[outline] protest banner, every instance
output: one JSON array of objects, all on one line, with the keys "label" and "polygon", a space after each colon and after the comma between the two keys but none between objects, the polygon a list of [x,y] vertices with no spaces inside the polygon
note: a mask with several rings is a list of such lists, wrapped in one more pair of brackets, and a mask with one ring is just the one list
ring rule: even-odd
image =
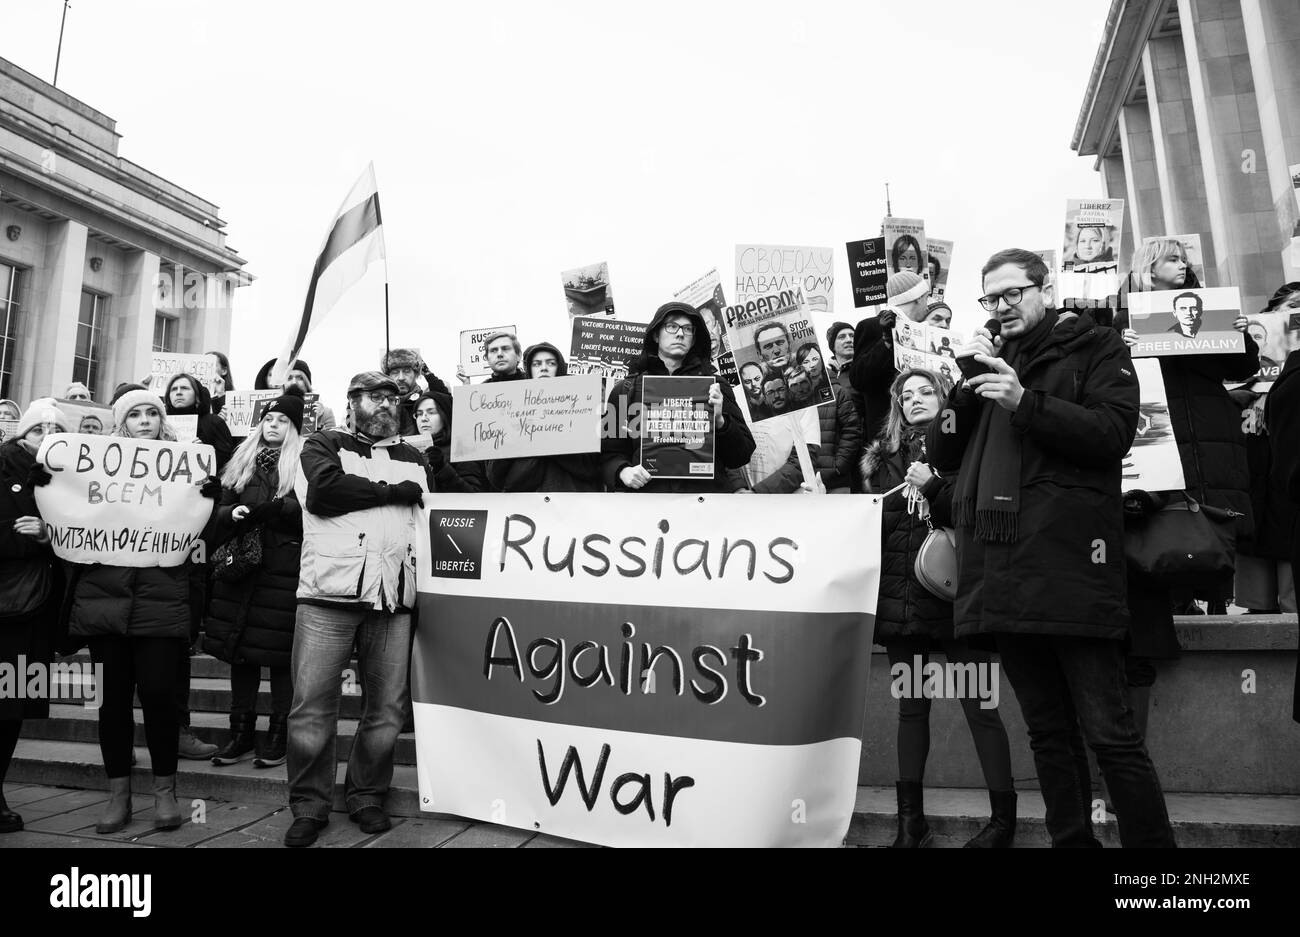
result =
[{"label": "protest banner", "polygon": [[204,354],[185,354],[156,352],[151,355],[151,369],[152,379],[149,389],[161,397],[166,393],[167,385],[173,376],[183,373],[191,375],[202,383],[214,397],[224,392],[224,384],[218,389],[219,374],[217,370],[219,363],[214,355]]},{"label": "protest banner", "polygon": [[504,325],[490,328],[465,331],[460,331],[460,363],[462,371],[470,378],[485,376],[491,373],[491,369],[486,359],[483,344],[489,336],[503,332],[517,335],[516,325]]},{"label": "protest banner", "polygon": [[1067,199],[1059,290],[1061,300],[1079,301],[1076,305],[1084,307],[1117,305],[1120,281],[1117,254],[1120,249],[1123,224],[1124,200],[1120,199]]},{"label": "protest banner", "polygon": [[610,381],[620,380],[627,375],[629,361],[645,353],[645,336],[648,324],[582,316],[573,318],[568,370],[570,374],[596,373]]},{"label": "protest banner", "polygon": [[[1182,249],[1183,257],[1187,265],[1187,271],[1184,282],[1179,288],[1202,288],[1212,286],[1207,281],[1205,272],[1200,233],[1143,238],[1143,247],[1158,241],[1172,240],[1178,242]],[[1142,284],[1143,288],[1149,288],[1150,284]],[[1133,276],[1137,275],[1139,271],[1133,271]]]},{"label": "protest banner", "polygon": [[1252,315],[1248,318],[1247,332],[1260,347],[1260,370],[1255,380],[1264,385],[1258,390],[1268,390],[1267,386],[1276,380],[1290,355],[1300,348],[1300,311],[1285,308],[1270,312],[1265,312]]},{"label": "protest banner", "polygon": [[714,460],[716,431],[713,412],[708,400],[710,388],[716,380],[709,376],[648,376],[643,376],[642,403],[641,464],[653,478],[713,478],[715,470]]},{"label": "protest banner", "polygon": [[951,387],[961,376],[956,364],[956,350],[964,344],[963,336],[950,330],[915,322],[899,317],[895,324],[893,345],[895,366],[900,372],[910,368],[922,368],[939,374],[948,380]]},{"label": "protest banner", "polygon": [[831,248],[798,246],[760,245],[737,245],[735,261],[736,292],[735,303],[741,305],[764,296],[786,292],[802,292],[808,311],[828,317],[834,313],[834,252]]},{"label": "protest banner", "polygon": [[78,400],[57,399],[56,404],[68,417],[70,431],[92,435],[111,434],[115,428],[115,421],[111,407],[90,401]]},{"label": "protest banner", "polygon": [[561,272],[568,311],[571,317],[584,316],[594,316],[602,313],[609,318],[616,315],[607,261]]},{"label": "protest banner", "polygon": [[1233,328],[1233,321],[1241,315],[1240,291],[1235,288],[1133,292],[1128,295],[1130,327],[1138,333],[1138,344],[1131,349],[1131,357],[1241,353],[1245,350],[1244,335]]},{"label": "protest banner", "polygon": [[762,400],[757,402],[749,393],[743,395],[752,423],[833,401],[834,395],[819,332],[813,325],[805,306],[801,289],[794,289],[727,307],[723,313],[742,387],[748,370],[752,378],[754,368],[761,372]]},{"label": "protest banner", "polygon": [[599,452],[601,425],[604,405],[600,376],[594,373],[562,377],[502,382],[454,387],[451,462]]},{"label": "protest banner", "polygon": [[212,511],[213,501],[201,495],[199,488],[205,480],[216,473],[215,451],[208,445],[80,434],[60,434],[47,437],[37,453],[37,461],[51,473],[52,481],[34,490],[41,517],[47,523],[55,555],[68,562],[136,567],[175,567],[189,558]]},{"label": "protest banner", "polygon": [[927,238],[928,261],[931,291],[930,295],[931,301],[943,301],[949,277],[953,248],[953,241]]},{"label": "protest banner", "polygon": [[225,396],[224,404],[220,413],[233,437],[246,437],[260,419],[266,405],[281,396],[282,390],[253,390],[251,391],[228,391]]},{"label": "protest banner", "polygon": [[882,237],[846,243],[850,283],[855,308],[881,305],[887,302],[886,286],[889,275],[887,256],[885,250],[885,239]]},{"label": "protest banner", "polygon": [[864,544],[880,542],[879,498],[769,498],[758,511],[727,496],[565,494],[426,494],[427,519],[417,544],[419,617],[410,670],[421,808],[609,846],[841,846],[855,803],[879,576],[879,550],[847,550],[828,530],[851,530]]},{"label": "protest banner", "polygon": [[685,287],[674,292],[673,299],[693,306],[701,313],[710,334],[712,352],[711,356],[714,361],[730,350],[722,317],[722,310],[727,304],[721,285],[719,271],[715,268]]},{"label": "protest banner", "polygon": [[1133,360],[1140,387],[1140,417],[1132,447],[1122,463],[1123,490],[1162,491],[1182,491],[1185,486],[1184,474],[1168,406],[1166,391],[1159,362],[1152,358]]},{"label": "protest banner", "polygon": [[916,273],[928,282],[929,278],[928,253],[928,243],[923,220],[888,216],[882,220],[882,230],[885,242],[888,276],[905,270]]}]

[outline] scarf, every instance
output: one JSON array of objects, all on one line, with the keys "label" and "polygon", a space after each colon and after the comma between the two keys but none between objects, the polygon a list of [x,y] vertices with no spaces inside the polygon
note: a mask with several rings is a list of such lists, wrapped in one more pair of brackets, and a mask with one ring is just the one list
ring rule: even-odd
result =
[{"label": "scarf", "polygon": [[256,468],[266,471],[268,474],[277,470],[281,451],[279,447],[274,448],[267,446],[262,446],[257,451],[255,457],[255,464]]},{"label": "scarf", "polygon": [[[984,542],[1016,543],[1018,536],[1018,516],[1021,504],[1021,435],[1011,426],[1012,413],[997,404],[985,401],[972,440],[964,454],[953,500],[953,513],[956,527],[974,528],[974,539]],[[1048,309],[1038,325],[1018,339],[1007,342],[1003,349],[1002,358],[1023,378],[1024,366],[1032,361],[1062,319],[1054,309]]]}]

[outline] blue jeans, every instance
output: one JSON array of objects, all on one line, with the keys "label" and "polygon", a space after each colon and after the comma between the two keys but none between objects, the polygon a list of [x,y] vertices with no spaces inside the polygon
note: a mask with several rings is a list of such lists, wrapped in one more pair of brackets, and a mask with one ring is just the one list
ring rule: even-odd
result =
[{"label": "blue jeans", "polygon": [[1158,777],[1128,702],[1123,650],[1119,642],[1101,639],[998,633],[997,643],[1002,665],[1015,692],[1027,726],[1046,810],[1046,825],[1054,846],[1099,846],[1091,827],[1091,782],[1083,739],[1092,748],[1114,804],[1123,847],[1173,847],[1175,843]]},{"label": "blue jeans", "polygon": [[294,695],[288,722],[287,766],[292,816],[327,820],[332,806],[337,759],[336,744],[343,671],[349,663],[354,645],[358,648],[359,682],[363,692],[363,711],[348,762],[344,793],[349,814],[368,806],[382,807],[392,781],[394,748],[402,725],[403,698],[407,688],[410,648],[410,613],[385,613],[369,609],[340,609],[298,604],[292,662]]}]

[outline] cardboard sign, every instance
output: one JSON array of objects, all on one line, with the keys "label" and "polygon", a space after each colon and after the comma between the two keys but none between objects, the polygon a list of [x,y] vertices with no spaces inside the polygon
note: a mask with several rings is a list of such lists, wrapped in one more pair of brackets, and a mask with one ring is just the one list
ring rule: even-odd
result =
[{"label": "cardboard sign", "polygon": [[673,293],[673,299],[693,306],[701,313],[710,334],[712,348],[711,357],[715,360],[730,350],[721,311],[727,306],[721,283],[720,274],[716,268],[686,286]]},{"label": "cardboard sign", "polygon": [[471,378],[485,376],[491,373],[482,345],[489,336],[502,332],[517,334],[516,325],[504,325],[495,327],[460,332],[460,365],[465,374]]},{"label": "cardboard sign", "polygon": [[410,665],[421,808],[609,846],[839,847],[853,817],[880,571],[880,549],[847,549],[839,530],[866,544],[880,543],[880,498],[768,498],[743,506],[730,496],[574,494],[429,494],[418,544],[418,624]]},{"label": "cardboard sign", "polygon": [[453,406],[451,462],[597,452],[600,448],[601,421],[604,407],[600,375],[582,375],[459,386],[453,389]]},{"label": "cardboard sign", "polygon": [[170,415],[166,418],[176,434],[178,443],[191,443],[195,441],[197,436],[197,424],[198,416],[193,414],[185,415]]},{"label": "cardboard sign", "polygon": [[645,353],[645,334],[648,327],[646,323],[629,322],[584,316],[572,319],[572,332],[568,369],[570,374],[596,373],[609,380],[620,380],[627,375],[629,361]]},{"label": "cardboard sign", "polygon": [[6,420],[0,420],[0,443],[7,441],[15,436],[19,425],[19,420]]},{"label": "cardboard sign", "polygon": [[1141,398],[1139,421],[1133,445],[1122,464],[1123,490],[1162,491],[1182,491],[1185,486],[1184,473],[1169,411],[1166,392],[1159,362],[1150,358],[1133,360],[1139,381]]},{"label": "cardboard sign", "polygon": [[736,281],[736,304],[742,304],[763,296],[789,291],[801,291],[809,312],[828,317],[834,314],[834,250],[818,246],[736,245],[735,271]]},{"label": "cardboard sign", "polygon": [[698,377],[644,376],[642,394],[641,464],[653,478],[677,478],[686,479],[713,478],[715,470],[714,459],[716,430],[713,411],[708,402],[709,390],[715,379],[707,376]]},{"label": "cardboard sign", "polygon": [[611,318],[616,314],[607,261],[561,272],[561,276],[568,312],[571,317],[604,315]]},{"label": "cardboard sign", "polygon": [[1084,305],[1115,305],[1120,284],[1118,260],[1123,227],[1124,199],[1071,199],[1067,201],[1059,292],[1062,300],[1078,300]]},{"label": "cardboard sign", "polygon": [[855,309],[883,304],[887,302],[886,286],[889,275],[887,258],[885,252],[885,239],[882,237],[846,243],[850,281]]},{"label": "cardboard sign", "polygon": [[58,399],[55,403],[68,417],[70,431],[93,435],[109,435],[115,430],[115,422],[112,407],[89,401]]},{"label": "cardboard sign", "polygon": [[931,238],[927,238],[928,262],[931,292],[930,297],[932,302],[943,300],[946,292],[946,288],[949,278],[953,249],[953,242]]},{"label": "cardboard sign", "polygon": [[949,330],[908,320],[899,316],[894,327],[894,359],[897,370],[901,372],[913,368],[922,368],[938,374],[947,380],[949,388],[957,383],[961,376],[956,363],[956,350],[964,344],[962,336]]},{"label": "cardboard sign", "polygon": [[730,335],[738,375],[751,422],[756,422],[834,401],[834,395],[819,331],[813,326],[800,291],[786,291],[727,308],[724,313]]},{"label": "cardboard sign", "polygon": [[35,490],[38,508],[48,527],[55,555],[66,561],[136,567],[175,567],[189,559],[215,504],[200,494],[199,486],[217,471],[212,446],[81,434],[59,434],[45,438],[36,458],[52,475],[51,483]]},{"label": "cardboard sign", "polygon": [[1241,314],[1240,292],[1236,287],[1207,289],[1146,292],[1133,292],[1128,295],[1130,327],[1139,335],[1138,344],[1131,349],[1131,357],[1242,353],[1245,349],[1244,335],[1233,328],[1233,323]]},{"label": "cardboard sign", "polygon": [[889,216],[882,220],[882,229],[885,242],[888,276],[903,271],[914,272],[929,283],[930,273],[928,263],[928,243],[923,220]]},{"label": "cardboard sign", "polygon": [[[281,390],[246,390],[242,391],[228,391],[225,396],[225,402],[220,414],[233,437],[246,437],[260,419],[261,413],[269,402],[283,395]],[[257,409],[261,402],[261,410]]]},{"label": "cardboard sign", "polygon": [[1300,347],[1300,310],[1284,308],[1270,312],[1263,312],[1250,316],[1247,331],[1256,341],[1260,349],[1260,369],[1257,379],[1264,386],[1257,386],[1257,390],[1267,390],[1269,385],[1277,379],[1289,356]]},{"label": "cardboard sign", "polygon": [[173,376],[183,373],[191,375],[201,382],[214,397],[225,391],[217,388],[219,363],[215,355],[163,353],[154,352],[151,357],[151,368],[152,380],[150,384],[150,390],[162,397],[166,392],[167,385]]}]

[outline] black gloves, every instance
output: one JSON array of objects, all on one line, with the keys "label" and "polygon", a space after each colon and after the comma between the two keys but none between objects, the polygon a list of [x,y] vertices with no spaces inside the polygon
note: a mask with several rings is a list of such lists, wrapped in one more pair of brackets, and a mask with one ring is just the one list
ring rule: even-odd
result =
[{"label": "black gloves", "polygon": [[435,474],[441,471],[446,464],[446,460],[440,447],[435,445],[428,448],[425,452],[426,459],[430,467]]},{"label": "black gloves", "polygon": [[283,498],[274,498],[251,507],[244,521],[250,525],[264,524],[274,519],[279,513],[283,505]]},{"label": "black gloves", "polygon": [[414,506],[423,504],[424,489],[416,482],[408,480],[387,486],[387,504],[405,505]]},{"label": "black gloves", "polygon": [[52,475],[44,466],[39,463],[34,463],[29,472],[27,478],[27,483],[33,487],[42,487],[49,484],[52,480]]},{"label": "black gloves", "polygon": [[220,480],[215,476],[209,476],[200,487],[200,494],[204,497],[212,499],[216,499],[220,497],[222,489]]}]

